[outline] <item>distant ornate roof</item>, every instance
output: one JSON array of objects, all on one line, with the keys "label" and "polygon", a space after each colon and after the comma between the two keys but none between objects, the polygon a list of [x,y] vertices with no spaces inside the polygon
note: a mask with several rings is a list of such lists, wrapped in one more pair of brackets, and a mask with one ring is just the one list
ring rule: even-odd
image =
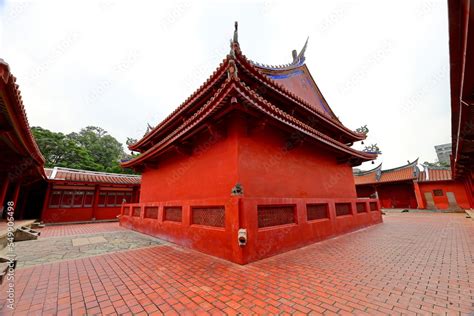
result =
[{"label": "distant ornate roof", "polygon": [[132,175],[111,173],[92,171],[83,170],[59,167],[53,168],[45,168],[45,172],[48,180],[52,181],[71,182],[98,183],[115,184],[126,184],[139,185],[141,182],[141,176],[137,175]]},{"label": "distant ornate roof", "polygon": [[418,157],[417,159],[402,166],[390,169],[384,170],[381,169],[382,164],[373,169],[356,173],[354,175],[355,183],[356,185],[371,184],[394,182],[413,180],[417,179],[419,175],[420,171],[417,165],[418,163]]},{"label": "distant ornate roof", "polygon": [[418,180],[420,182],[444,181],[447,181],[452,180],[452,173],[450,168],[434,167],[429,166],[425,165],[422,165],[424,169],[419,175]]},{"label": "distant ornate roof", "polygon": [[[336,117],[325,101],[310,74],[304,62],[304,53],[306,45],[299,54],[294,54],[294,62],[286,67],[279,67],[272,69],[257,65],[242,54],[238,41],[237,24],[230,52],[206,82],[171,114],[135,144],[129,146],[130,150],[137,151],[143,154],[121,164],[125,167],[132,167],[143,162],[147,159],[158,155],[171,147],[174,143],[190,134],[205,123],[210,121],[216,113],[227,110],[232,106],[238,108],[239,104],[244,104],[274,120],[302,133],[307,137],[314,139],[343,153],[355,163],[375,159],[376,155],[356,150],[347,145],[356,141],[365,139],[366,135],[351,130],[344,126]],[[292,108],[291,112],[283,106],[283,103]],[[299,112],[299,116],[295,115],[294,111]],[[335,134],[339,135],[336,140]]]},{"label": "distant ornate roof", "polygon": [[354,173],[354,177],[356,177],[356,184],[376,183],[376,182],[380,181],[382,164],[381,162],[378,166],[372,169],[364,171],[361,171]]}]

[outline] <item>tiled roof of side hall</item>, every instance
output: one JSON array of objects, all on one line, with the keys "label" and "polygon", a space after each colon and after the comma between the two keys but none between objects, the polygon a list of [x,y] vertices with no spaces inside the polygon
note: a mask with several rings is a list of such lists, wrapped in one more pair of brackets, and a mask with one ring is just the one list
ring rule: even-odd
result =
[{"label": "tiled roof of side hall", "polygon": [[381,165],[371,170],[359,172],[354,174],[355,185],[372,184],[392,182],[407,181],[416,179],[419,175],[419,170],[417,166],[418,158],[412,162],[409,162],[405,165],[398,167],[390,169],[385,170],[381,170]]},{"label": "tiled roof of side hall", "polygon": [[139,185],[141,182],[141,176],[137,175],[120,174],[75,169],[59,167],[53,168],[45,168],[45,172],[47,176],[48,181],[57,181],[95,183],[120,184],[124,184]]},{"label": "tiled roof of side hall", "polygon": [[441,181],[447,181],[452,180],[452,173],[450,168],[437,168],[429,167],[425,165],[423,165],[424,169],[420,174],[418,178],[419,183],[420,182]]}]

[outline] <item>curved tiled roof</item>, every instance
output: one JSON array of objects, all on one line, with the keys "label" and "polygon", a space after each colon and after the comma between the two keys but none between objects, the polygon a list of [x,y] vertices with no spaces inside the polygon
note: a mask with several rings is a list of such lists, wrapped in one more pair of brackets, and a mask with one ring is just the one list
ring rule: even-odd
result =
[{"label": "curved tiled roof", "polygon": [[146,159],[161,152],[174,141],[188,132],[223,106],[223,101],[232,90],[238,92],[241,97],[245,98],[249,105],[253,105],[259,110],[281,122],[325,144],[340,150],[350,155],[366,161],[374,159],[376,155],[358,151],[333,139],[300,121],[286,113],[257,94],[242,82],[238,80],[234,81],[229,78],[203,106],[190,118],[177,129],[176,129],[163,138],[156,144],[145,152],[129,161],[121,163],[125,167],[131,167],[136,164],[142,162]]},{"label": "curved tiled roof", "polygon": [[424,170],[425,171],[420,172],[418,179],[419,182],[443,181],[447,181],[452,180],[452,173],[450,168],[441,168],[431,167],[424,165],[423,164]]},{"label": "curved tiled roof", "polygon": [[[341,123],[334,114],[325,100],[311,76],[304,62],[304,54],[300,53],[297,57],[294,63],[286,66],[270,68],[253,62],[245,57],[240,50],[238,42],[233,42],[231,54],[227,55],[218,67],[206,81],[172,113],[135,144],[130,145],[129,149],[135,151],[143,152],[143,146],[151,141],[167,128],[188,109],[197,102],[203,102],[202,97],[207,94],[212,94],[211,90],[216,88],[215,85],[222,80],[230,66],[231,61],[240,66],[238,70],[246,71],[257,77],[257,79],[268,88],[297,105],[309,113],[308,114],[316,117],[333,128],[339,130],[345,137],[354,141],[366,139],[366,135],[350,130]],[[296,70],[302,72],[297,74],[295,79],[292,74],[281,73],[287,71]],[[289,76],[286,78],[279,78],[278,76],[282,77]]]},{"label": "curved tiled roof", "polygon": [[24,151],[24,155],[34,162],[38,177],[45,178],[44,172],[43,168],[45,161],[31,132],[19,87],[16,83],[16,79],[10,71],[9,65],[4,60],[0,58],[0,81],[2,85],[0,92],[0,115],[4,115],[7,121],[11,124],[13,129],[12,133],[8,133],[8,137],[15,143],[19,143],[19,147]]},{"label": "curved tiled roof", "polygon": [[141,182],[141,176],[137,175],[133,175],[110,173],[93,171],[81,170],[68,168],[58,167],[53,168],[45,168],[45,172],[49,181],[59,181],[74,182],[95,183],[120,184],[124,184],[139,185]]},{"label": "curved tiled roof", "polygon": [[381,173],[382,164],[381,162],[378,166],[372,169],[364,171],[360,171],[356,173],[354,173],[354,176],[356,180],[356,184],[365,184],[376,183],[380,177]]},{"label": "curved tiled roof", "polygon": [[[344,143],[328,136],[302,122],[261,97],[257,92],[251,89],[241,80],[238,73],[243,72],[251,75],[258,82],[276,94],[283,97],[304,109],[310,115],[314,115],[323,123],[342,132],[346,139],[359,140],[364,139],[365,135],[349,130],[327,112],[331,114],[330,109],[324,114],[322,110],[312,105],[265,74],[262,69],[257,67],[243,55],[237,42],[233,42],[231,52],[207,81],[175,111],[149,133],[136,143],[128,148],[142,152],[139,156],[121,164],[127,168],[143,162],[148,158],[158,155],[175,141],[187,134],[194,127],[201,123],[222,106],[221,102],[229,97],[229,91],[238,92],[242,98],[250,98],[255,108],[291,127],[302,131],[313,138],[320,141],[362,161],[375,159],[376,155],[355,150]],[[192,115],[187,117],[180,115],[190,108],[193,103],[195,108]],[[176,122],[181,122],[178,126]]]},{"label": "curved tiled roof", "polygon": [[[354,174],[355,184],[357,185],[368,184],[372,184],[403,181],[414,180],[418,178],[419,174],[419,170],[417,166],[418,162],[418,158],[412,162],[408,162],[408,164],[398,167],[386,170],[381,170],[381,165],[371,170],[361,172]],[[376,174],[379,172],[379,175]]]}]

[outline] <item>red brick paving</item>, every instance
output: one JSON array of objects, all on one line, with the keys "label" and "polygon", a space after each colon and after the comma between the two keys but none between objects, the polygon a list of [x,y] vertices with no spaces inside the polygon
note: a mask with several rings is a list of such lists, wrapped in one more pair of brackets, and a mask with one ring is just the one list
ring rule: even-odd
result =
[{"label": "red brick paving", "polygon": [[[364,315],[468,314],[474,311],[474,222],[461,215],[447,214],[402,214],[385,216],[383,224],[244,266],[240,266],[189,250],[167,245],[32,267],[17,271],[16,289],[17,301],[16,314],[110,314],[174,314],[187,312],[198,314],[304,314],[311,313],[315,314]],[[0,307],[4,303],[5,291],[0,291]]]},{"label": "red brick paving", "polygon": [[79,224],[59,225],[47,226],[41,229],[41,237],[56,237],[76,235],[89,234],[118,231],[125,228],[120,227],[118,222],[104,222],[102,223],[91,223]]}]

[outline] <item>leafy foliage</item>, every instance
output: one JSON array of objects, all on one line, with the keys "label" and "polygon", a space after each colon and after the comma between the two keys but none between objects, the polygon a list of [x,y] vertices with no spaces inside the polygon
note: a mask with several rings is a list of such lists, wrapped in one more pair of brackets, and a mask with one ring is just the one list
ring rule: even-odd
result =
[{"label": "leafy foliage", "polygon": [[33,127],[32,131],[38,145],[46,160],[45,167],[53,167],[57,166],[64,167],[97,171],[124,173],[132,173],[131,171],[122,169],[120,165],[120,160],[127,157],[123,149],[122,144],[100,127],[89,126],[82,129],[77,133],[71,133],[66,135],[62,133],[56,133],[40,127]]},{"label": "leafy foliage", "polygon": [[438,167],[438,168],[440,167],[445,168],[450,167],[450,165],[449,163],[437,161],[433,163],[425,161],[425,162],[422,164],[427,166],[430,167]]}]

